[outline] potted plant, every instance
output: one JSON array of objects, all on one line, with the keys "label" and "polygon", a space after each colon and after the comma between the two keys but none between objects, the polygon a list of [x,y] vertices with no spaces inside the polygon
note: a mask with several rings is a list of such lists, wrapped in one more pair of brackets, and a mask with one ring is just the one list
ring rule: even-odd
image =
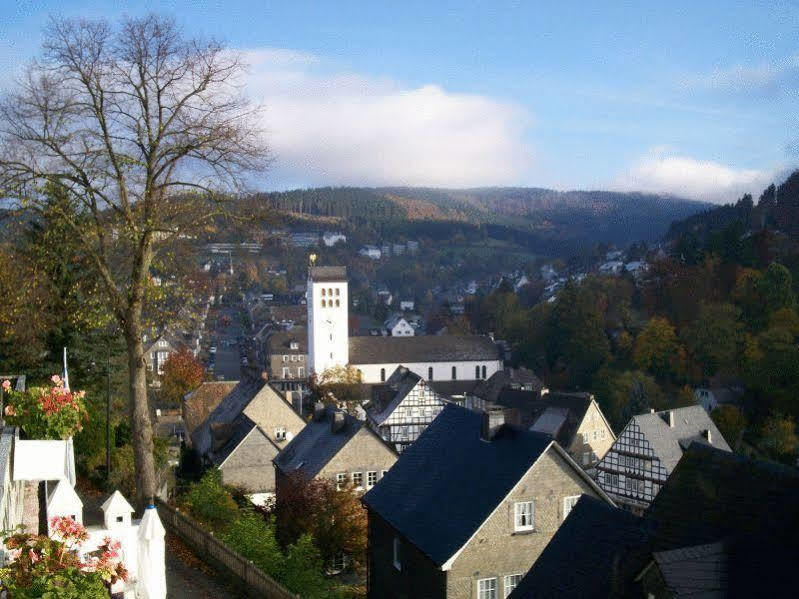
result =
[{"label": "potted plant", "polygon": [[4,539],[10,563],[0,570],[0,583],[10,599],[46,598],[75,599],[108,599],[110,586],[118,580],[127,580],[127,572],[119,558],[119,543],[106,538],[101,546],[84,561],[79,557],[79,548],[89,538],[85,527],[66,517],[55,517],[50,521],[54,537],[40,536],[24,533],[14,534]]},{"label": "potted plant", "polygon": [[83,424],[89,417],[84,401],[85,391],[71,391],[65,387],[64,382],[58,375],[52,375],[51,380],[53,385],[45,387],[33,387],[21,392],[12,390],[8,380],[3,381],[2,386],[6,396],[4,414],[8,424],[19,426],[28,439],[47,440],[66,440],[82,429]]}]

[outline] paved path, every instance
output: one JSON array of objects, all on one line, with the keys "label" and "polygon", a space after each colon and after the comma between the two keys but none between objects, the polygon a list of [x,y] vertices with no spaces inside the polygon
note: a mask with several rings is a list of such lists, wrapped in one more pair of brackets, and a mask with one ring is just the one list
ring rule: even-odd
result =
[{"label": "paved path", "polygon": [[166,599],[202,599],[235,598],[244,596],[231,587],[207,565],[196,557],[186,545],[175,536],[167,532],[166,543],[166,573],[168,594]]}]

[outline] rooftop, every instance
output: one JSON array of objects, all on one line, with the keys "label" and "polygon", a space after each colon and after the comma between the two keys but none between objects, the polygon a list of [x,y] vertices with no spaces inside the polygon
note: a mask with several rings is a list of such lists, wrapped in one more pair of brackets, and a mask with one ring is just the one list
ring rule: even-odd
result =
[{"label": "rooftop", "polygon": [[398,363],[409,364],[423,362],[473,361],[492,361],[501,359],[498,348],[489,337],[477,335],[456,336],[452,335],[436,336],[382,337],[373,336],[349,337],[349,361],[353,364],[384,364]]},{"label": "rooftop", "polygon": [[[324,467],[349,441],[362,427],[363,423],[345,412],[336,409],[332,406],[326,406],[321,414],[310,421],[289,443],[274,459],[274,465],[286,474],[300,473],[309,478],[316,476]],[[333,430],[332,421],[336,413],[340,414],[339,418],[343,418],[342,426],[338,431]]]},{"label": "rooftop", "polygon": [[377,485],[363,497],[364,504],[386,521],[440,566],[459,550],[551,443],[549,436],[520,430],[505,424],[490,442],[481,440],[482,415],[448,403],[439,415],[409,448],[404,451],[392,468]]},{"label": "rooftop", "polygon": [[343,266],[312,266],[309,270],[309,278],[316,282],[345,282],[347,279],[347,269]]}]

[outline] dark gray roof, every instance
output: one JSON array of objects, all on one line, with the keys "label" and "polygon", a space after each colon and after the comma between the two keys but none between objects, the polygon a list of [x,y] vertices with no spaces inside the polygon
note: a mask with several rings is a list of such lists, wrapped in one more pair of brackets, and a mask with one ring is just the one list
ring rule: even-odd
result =
[{"label": "dark gray roof", "polygon": [[724,542],[707,544],[653,553],[653,559],[673,598],[682,598],[723,599],[729,596],[729,554]]},{"label": "dark gray roof", "polygon": [[309,269],[310,278],[315,282],[341,282],[347,280],[347,269],[343,266],[314,266]]},{"label": "dark gray roof", "polygon": [[212,425],[229,425],[234,421],[266,383],[261,379],[245,377],[222,400],[203,422],[196,429],[191,436],[193,446],[199,454],[203,455],[211,450],[213,445],[212,432]]},{"label": "dark gray roof", "polygon": [[512,599],[548,598],[577,599],[604,599],[608,597],[625,596],[623,589],[627,581],[641,570],[648,560],[647,548],[651,534],[651,525],[645,520],[586,495],[583,495],[525,577],[511,595]]},{"label": "dark gray roof", "polygon": [[522,386],[531,388],[533,392],[540,392],[544,386],[540,379],[530,370],[525,368],[514,369],[506,368],[498,371],[486,380],[480,382],[474,389],[473,394],[486,401],[495,402],[500,392],[504,389],[522,388]]},{"label": "dark gray roof", "polygon": [[478,383],[476,380],[435,380],[431,381],[427,381],[431,388],[441,395],[452,398],[470,394]]},{"label": "dark gray roof", "polygon": [[[311,420],[289,443],[274,459],[274,463],[284,474],[299,473],[308,478],[316,476],[333,457],[351,440],[364,424],[345,412],[338,410],[331,406],[327,406],[321,418]],[[340,430],[333,432],[331,422],[336,411],[344,416],[344,425]]]},{"label": "dark gray roof", "polygon": [[729,446],[707,413],[702,406],[695,405],[671,410],[674,418],[674,426],[670,426],[667,421],[669,410],[635,416],[631,419],[637,424],[668,473],[673,471],[688,445],[695,441],[707,443],[702,431],[711,430],[711,443],[714,447],[727,451],[731,451]]},{"label": "dark gray roof", "polygon": [[583,392],[553,392],[543,393],[506,388],[500,391],[494,403],[512,411],[509,419],[526,428],[538,426],[537,430],[547,432],[555,438],[562,447],[569,447],[593,399],[591,394]]},{"label": "dark gray roof", "polygon": [[[271,354],[307,354],[307,331],[305,327],[301,326],[296,326],[289,330],[285,330],[275,331],[268,335],[266,342],[266,351]],[[291,342],[295,342],[299,345],[297,349],[291,349]]]},{"label": "dark gray roof", "polygon": [[212,452],[211,459],[217,467],[225,461],[229,456],[257,425],[248,417],[243,412],[236,417],[231,426],[229,432],[229,436],[224,445],[219,449]]},{"label": "dark gray roof", "polygon": [[687,450],[642,519],[605,506],[583,496],[511,597],[515,599],[531,597],[641,597],[637,579],[647,565],[654,562],[661,571],[674,597],[764,597],[796,595],[793,573],[799,550],[799,471],[770,462],[749,458],[694,442]]},{"label": "dark gray roof", "polygon": [[448,403],[439,415],[409,448],[402,453],[396,463],[374,488],[364,495],[362,502],[440,566],[459,550],[552,442],[548,436],[504,426],[497,433],[493,440],[486,442],[480,439],[482,415]]},{"label": "dark gray roof", "polygon": [[476,335],[460,336],[443,335],[439,336],[381,337],[373,336],[349,337],[349,360],[352,365],[367,364],[437,362],[482,360],[500,360],[498,348],[489,337]]}]

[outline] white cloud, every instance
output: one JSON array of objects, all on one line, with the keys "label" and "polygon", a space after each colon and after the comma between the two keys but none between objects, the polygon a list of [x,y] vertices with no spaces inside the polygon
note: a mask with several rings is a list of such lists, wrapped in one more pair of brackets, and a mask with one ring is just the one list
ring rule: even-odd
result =
[{"label": "white cloud", "polygon": [[702,90],[734,92],[751,92],[756,90],[779,89],[791,84],[799,71],[799,55],[793,55],[774,62],[762,62],[758,64],[738,64],[727,67],[715,69],[711,72],[687,78],[682,82],[685,87]]},{"label": "white cloud", "polygon": [[346,72],[334,72],[330,65],[311,55],[285,50],[261,49],[246,52],[246,57],[251,67],[246,85],[247,93],[265,107],[265,125],[276,161],[270,179],[273,184],[321,184],[466,186],[512,184],[525,177],[533,163],[533,152],[523,139],[524,130],[530,121],[528,114],[518,106],[480,95],[449,92],[434,84],[408,88],[388,79],[369,78]]},{"label": "white cloud", "polygon": [[751,193],[756,199],[765,187],[775,179],[779,169],[762,170],[754,169],[736,169],[717,162],[698,160],[687,156],[665,155],[663,148],[658,148],[645,157],[635,162],[613,182],[614,189],[665,194],[718,203],[733,203],[745,193]]}]

